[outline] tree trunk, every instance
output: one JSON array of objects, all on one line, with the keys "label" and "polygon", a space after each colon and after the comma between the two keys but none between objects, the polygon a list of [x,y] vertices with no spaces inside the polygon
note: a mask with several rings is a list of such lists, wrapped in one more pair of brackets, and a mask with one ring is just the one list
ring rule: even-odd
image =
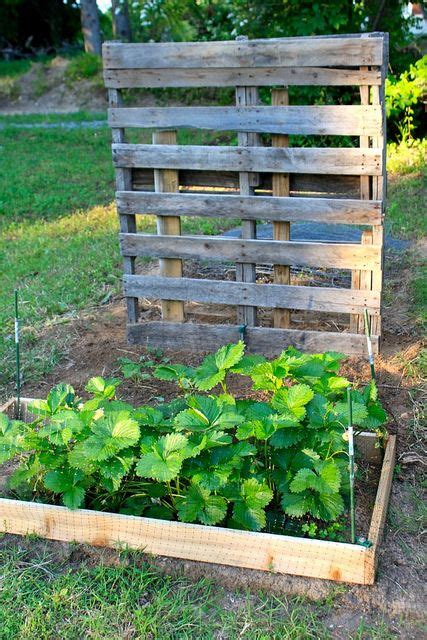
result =
[{"label": "tree trunk", "polygon": [[112,9],[113,31],[114,38],[123,41],[131,42],[131,30],[128,4],[127,0],[112,0]]},{"label": "tree trunk", "polygon": [[81,20],[85,51],[99,55],[101,55],[101,35],[98,11],[97,3],[96,0],[80,0]]}]

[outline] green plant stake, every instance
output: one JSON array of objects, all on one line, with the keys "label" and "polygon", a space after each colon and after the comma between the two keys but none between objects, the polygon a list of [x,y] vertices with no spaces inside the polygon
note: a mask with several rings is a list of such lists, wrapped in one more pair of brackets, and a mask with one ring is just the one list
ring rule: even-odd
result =
[{"label": "green plant stake", "polygon": [[14,291],[15,323],[15,335],[16,357],[16,409],[15,411],[17,420],[20,418],[20,406],[21,384],[20,358],[19,323],[18,300],[18,291],[16,288]]},{"label": "green plant stake", "polygon": [[353,423],[352,408],[351,387],[347,387],[348,414],[349,418],[348,423],[348,446],[350,478],[350,498],[351,532],[351,541],[354,545],[356,541],[355,528],[355,515],[354,492],[354,442]]},{"label": "green plant stake", "polygon": [[376,378],[375,373],[373,352],[371,338],[371,334],[370,323],[367,309],[365,307],[364,314],[364,319],[365,333],[367,342],[367,346],[371,375],[371,377],[374,381]]}]

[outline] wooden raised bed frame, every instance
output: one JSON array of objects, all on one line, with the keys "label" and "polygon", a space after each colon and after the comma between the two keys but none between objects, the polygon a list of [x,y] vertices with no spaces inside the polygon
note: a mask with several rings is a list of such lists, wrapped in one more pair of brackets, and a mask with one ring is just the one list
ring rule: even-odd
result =
[{"label": "wooden raised bed frame", "polygon": [[[368,538],[373,545],[369,548],[352,544],[236,530],[218,527],[167,521],[81,509],[73,511],[65,507],[0,498],[0,531],[18,535],[36,534],[48,539],[117,548],[126,546],[152,554],[259,570],[359,584],[370,585],[374,583],[380,543],[385,522],[394,468],[396,440],[395,436],[388,436],[383,459],[381,450],[375,447],[376,434],[363,433],[358,436],[358,448],[364,458],[373,463],[383,463]],[[15,403],[14,398],[0,408],[2,412],[13,414]],[[30,399],[22,399],[23,419]]]}]

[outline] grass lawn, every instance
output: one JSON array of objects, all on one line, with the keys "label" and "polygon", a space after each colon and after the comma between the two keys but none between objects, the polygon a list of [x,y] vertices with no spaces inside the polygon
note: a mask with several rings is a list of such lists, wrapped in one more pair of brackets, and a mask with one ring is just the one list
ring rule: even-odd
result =
[{"label": "grass lawn", "polygon": [[[59,560],[60,548],[54,552],[40,541],[27,539],[22,543],[10,544],[0,551],[1,580],[0,585],[0,640],[54,640],[74,640],[88,638],[108,640],[130,639],[147,640],[211,640],[215,639],[276,640],[328,640],[332,638],[386,640],[395,636],[396,628],[390,629],[379,616],[375,621],[365,622],[360,615],[350,616],[350,624],[342,630],[342,635],[331,635],[333,598],[313,603],[300,597],[287,598],[270,595],[229,592],[204,579],[194,582],[181,577],[162,576],[157,570],[138,560],[138,554],[127,553],[106,562],[98,555],[95,563],[89,559],[73,561],[72,557]],[[39,550],[29,552],[30,545]],[[337,587],[337,598],[341,590]]]}]

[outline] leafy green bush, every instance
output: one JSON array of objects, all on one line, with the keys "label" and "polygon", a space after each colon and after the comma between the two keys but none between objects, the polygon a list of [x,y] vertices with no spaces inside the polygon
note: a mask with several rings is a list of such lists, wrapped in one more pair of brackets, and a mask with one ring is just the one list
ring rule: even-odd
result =
[{"label": "leafy green bush", "polygon": [[[336,521],[344,512],[348,494],[348,463],[346,437],[348,411],[345,394],[350,381],[338,375],[343,355],[332,352],[307,356],[290,347],[271,362],[258,355],[244,355],[244,343],[240,342],[223,348],[205,358],[198,368],[166,363],[151,366],[152,375],[159,380],[176,382],[183,393],[170,403],[135,408],[115,398],[119,379],[92,378],[85,387],[91,398],[82,403],[69,385],[62,383],[52,389],[45,400],[35,400],[29,409],[36,417],[30,425],[0,413],[0,463],[17,457],[21,463],[10,478],[9,487],[19,495],[53,503],[59,498],[68,507],[74,509],[80,506],[129,514],[254,530],[267,530],[281,533],[295,529],[295,519],[303,518],[305,523]],[[378,399],[375,384],[371,383],[364,388],[352,390],[354,424],[356,428],[380,430],[387,417]],[[236,398],[228,392],[229,378],[242,375],[253,383],[246,398]],[[329,530],[317,524],[298,531],[311,535]]]},{"label": "leafy green bush", "polygon": [[100,57],[95,54],[86,52],[80,54],[72,59],[68,65],[65,74],[67,79],[73,81],[91,78],[97,75],[102,69],[102,62]]},{"label": "leafy green bush", "polygon": [[417,127],[422,123],[424,111],[424,102],[427,89],[427,55],[419,59],[415,64],[411,64],[399,77],[389,76],[386,81],[386,111],[393,134],[393,129],[397,130],[400,141],[405,141],[412,136]]}]

